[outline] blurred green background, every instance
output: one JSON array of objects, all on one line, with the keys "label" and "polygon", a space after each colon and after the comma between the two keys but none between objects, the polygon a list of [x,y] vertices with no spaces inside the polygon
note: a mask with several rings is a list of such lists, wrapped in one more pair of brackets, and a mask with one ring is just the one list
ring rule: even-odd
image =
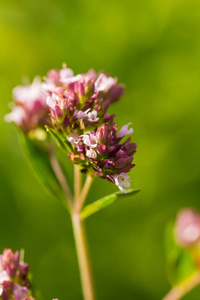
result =
[{"label": "blurred green background", "polygon": [[[135,159],[136,166],[131,173],[132,187],[143,190],[137,196],[117,203],[88,219],[86,224],[98,300],[124,299],[129,300],[159,300],[170,288],[166,275],[165,252],[163,238],[166,224],[170,218],[174,218],[180,208],[187,206],[200,208],[200,56],[200,4],[198,0],[173,1],[143,0],[116,1],[112,0],[42,0],[38,1],[22,0],[0,0],[0,34],[1,38],[0,55],[0,122],[1,126],[0,163],[1,176],[0,181],[0,252],[7,246],[15,250],[25,247],[25,260],[30,263],[34,284],[41,291],[41,295],[45,300],[56,298],[77,300],[82,299],[76,258],[70,220],[58,201],[45,192],[35,177],[20,147],[14,126],[4,123],[3,117],[9,110],[7,106],[11,99],[11,90],[20,83],[22,76],[27,75],[32,79],[37,74],[43,76],[50,68],[60,68],[64,61],[77,73],[85,72],[90,68],[107,71],[126,85],[126,94],[122,100],[111,107],[110,111],[116,113],[120,125],[132,122],[134,130],[133,139],[139,146]],[[98,178],[94,183],[89,196],[89,202],[117,190],[115,186]],[[183,299],[197,299],[199,288]],[[70,174],[72,177],[72,167],[66,158]]]}]

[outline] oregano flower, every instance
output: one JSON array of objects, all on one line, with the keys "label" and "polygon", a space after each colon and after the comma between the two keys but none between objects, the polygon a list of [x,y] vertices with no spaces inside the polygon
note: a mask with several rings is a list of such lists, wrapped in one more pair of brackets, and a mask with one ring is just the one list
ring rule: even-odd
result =
[{"label": "oregano flower", "polygon": [[15,88],[13,92],[14,100],[14,106],[12,112],[6,116],[6,121],[12,121],[18,125],[26,134],[32,133],[37,139],[37,128],[45,130],[45,125],[57,131],[68,144],[69,151],[68,155],[72,162],[78,165],[81,170],[85,172],[108,180],[117,185],[122,192],[126,192],[125,188],[130,186],[129,176],[126,174],[134,167],[133,160],[133,155],[136,150],[136,145],[129,140],[128,135],[133,134],[133,129],[128,127],[132,124],[130,122],[119,130],[116,122],[114,121],[115,115],[110,115],[107,111],[110,105],[118,100],[123,94],[123,85],[117,83],[117,79],[110,76],[103,72],[95,73],[92,69],[86,73],[75,75],[73,71],[64,64],[61,70],[52,70],[48,72],[46,77],[41,81],[37,78],[29,85],[24,87],[20,86]]}]

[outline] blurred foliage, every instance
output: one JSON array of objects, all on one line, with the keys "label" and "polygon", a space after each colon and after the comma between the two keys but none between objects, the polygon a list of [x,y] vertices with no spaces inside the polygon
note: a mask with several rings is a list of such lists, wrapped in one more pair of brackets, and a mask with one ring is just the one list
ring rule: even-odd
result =
[{"label": "blurred foliage", "polygon": [[[135,1],[93,0],[34,0],[0,0],[0,34],[1,38],[0,57],[0,122],[1,126],[0,163],[1,174],[0,187],[1,196],[0,223],[1,252],[6,246],[15,249],[26,248],[25,259],[30,263],[35,287],[41,290],[41,294],[44,299],[81,299],[81,291],[71,226],[69,218],[59,201],[47,194],[39,184],[22,152],[14,126],[4,123],[3,117],[9,110],[7,105],[11,100],[11,89],[20,83],[21,77],[29,75],[31,80],[37,74],[44,75],[48,69],[61,67],[63,61],[77,73],[93,68],[97,71],[102,69],[119,78],[126,86],[126,96],[109,109],[117,115],[120,126],[132,121],[134,129],[133,140],[139,145],[135,158],[136,167],[131,173],[133,190],[138,188],[143,191],[128,200],[120,201],[86,220],[86,224],[98,299],[154,300],[161,299],[170,287],[167,281],[163,240],[165,226],[168,220],[174,217],[179,209],[186,206],[193,206],[200,209],[200,163],[199,154],[200,142],[199,138],[200,126],[200,5],[198,0],[168,0],[164,1],[152,0]],[[116,187],[110,183],[99,179],[94,181],[88,201],[100,198],[116,191]],[[72,166],[66,157],[69,179],[72,183]],[[190,293],[185,299],[197,299],[199,289]]]},{"label": "blurred foliage", "polygon": [[65,194],[64,194],[61,186],[52,167],[51,162],[49,150],[45,145],[37,140],[31,139],[25,134],[24,133],[19,131],[20,137],[20,144],[26,156],[29,161],[31,167],[38,179],[47,191],[58,199],[65,201]]},{"label": "blurred foliage", "polygon": [[174,222],[170,221],[169,221],[166,227],[165,237],[166,251],[167,268],[169,279],[172,285],[173,286],[181,284],[183,284],[183,282],[188,280],[188,278],[199,271],[196,264],[190,248],[184,248],[177,244],[175,240],[174,231],[175,226]]}]

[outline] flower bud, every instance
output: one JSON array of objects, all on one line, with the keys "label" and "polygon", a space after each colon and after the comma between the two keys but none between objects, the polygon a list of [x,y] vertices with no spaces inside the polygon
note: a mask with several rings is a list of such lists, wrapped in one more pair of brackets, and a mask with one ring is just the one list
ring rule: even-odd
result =
[{"label": "flower bud", "polygon": [[76,154],[75,155],[72,151],[71,153],[68,154],[70,155],[68,155],[72,162],[76,164],[80,162],[80,155]]},{"label": "flower bud", "polygon": [[15,266],[11,263],[7,265],[6,266],[6,271],[9,277],[14,278],[16,275],[16,271],[17,271]]},{"label": "flower bud", "polygon": [[107,139],[109,132],[107,125],[103,124],[100,128],[99,126],[97,130],[96,136],[98,140],[99,144],[106,144]]},{"label": "flower bud", "polygon": [[101,155],[105,155],[107,150],[105,144],[100,144],[102,145],[98,145],[96,149],[97,149],[97,153]]},{"label": "flower bud", "polygon": [[112,87],[109,94],[109,98],[111,99],[111,103],[113,103],[119,100],[119,98],[121,98],[123,96],[124,92],[124,86],[125,85],[121,84],[117,86],[116,85]]},{"label": "flower bud", "polygon": [[121,168],[125,167],[126,163],[127,163],[127,159],[125,158],[121,158],[117,160],[115,164],[116,169],[117,168]]}]

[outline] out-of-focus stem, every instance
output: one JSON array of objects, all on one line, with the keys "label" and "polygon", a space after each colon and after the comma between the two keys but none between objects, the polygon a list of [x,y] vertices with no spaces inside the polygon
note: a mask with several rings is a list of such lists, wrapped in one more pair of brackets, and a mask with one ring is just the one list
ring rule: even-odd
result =
[{"label": "out-of-focus stem", "polygon": [[68,204],[70,208],[72,207],[73,199],[71,192],[71,191],[65,177],[61,168],[55,155],[53,153],[51,154],[50,155],[50,159],[52,167],[59,182],[66,196]]},{"label": "out-of-focus stem", "polygon": [[93,181],[93,177],[92,177],[89,175],[88,174],[84,185],[80,195],[79,203],[80,209],[83,207],[85,201],[90,189],[91,185]]},{"label": "out-of-focus stem", "polygon": [[91,270],[89,258],[87,245],[84,227],[84,225],[82,221],[81,222],[80,213],[75,211],[72,215],[72,221],[74,236],[77,254],[79,266],[80,274],[81,281],[84,300],[95,300],[94,290],[93,285]]},{"label": "out-of-focus stem", "polygon": [[20,262],[24,262],[24,254],[25,250],[24,249],[20,249],[19,255],[20,261]]},{"label": "out-of-focus stem", "polygon": [[171,290],[162,300],[178,300],[180,299],[193,289],[198,285],[200,284],[200,272],[196,272],[198,273],[195,273],[181,284],[174,287]]},{"label": "out-of-focus stem", "polygon": [[76,164],[74,166],[74,195],[75,205],[79,205],[79,199],[81,191],[82,183],[82,178],[80,170]]}]

